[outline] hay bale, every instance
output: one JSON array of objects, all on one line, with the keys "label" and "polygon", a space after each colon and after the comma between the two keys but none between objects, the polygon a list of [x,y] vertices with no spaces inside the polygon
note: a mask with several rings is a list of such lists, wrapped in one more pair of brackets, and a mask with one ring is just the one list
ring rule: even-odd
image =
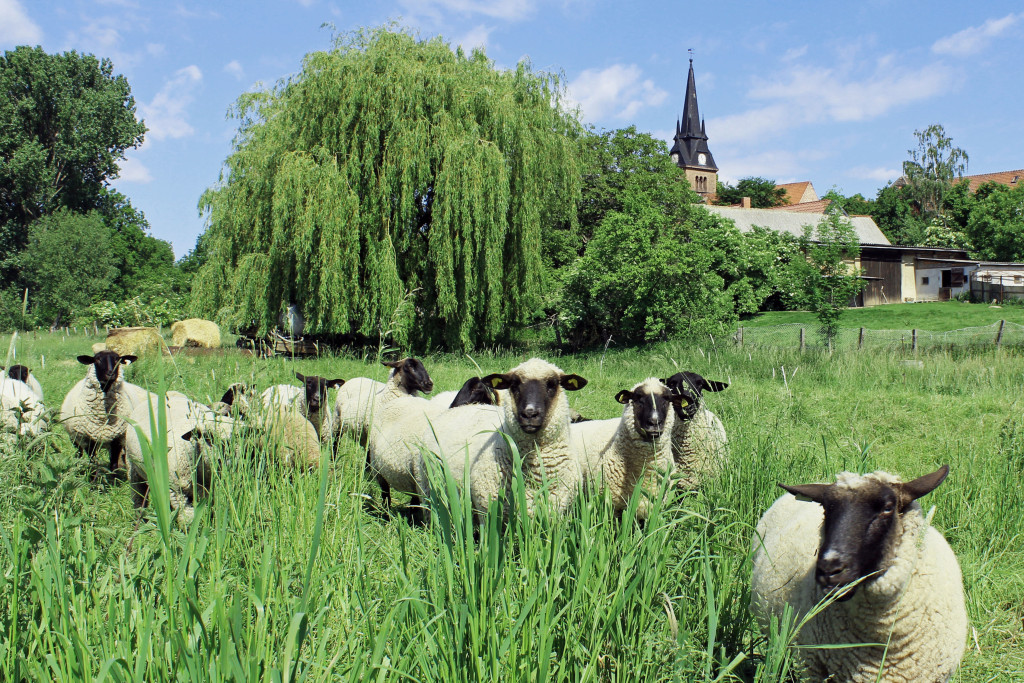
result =
[{"label": "hay bale", "polygon": [[219,329],[216,323],[203,319],[193,318],[174,322],[171,327],[172,341],[173,346],[209,348],[219,348],[221,344],[221,337]]},{"label": "hay bale", "polygon": [[169,352],[157,328],[147,327],[128,327],[126,328],[114,328],[109,331],[105,342],[107,349],[115,352],[122,356],[129,355],[142,356],[150,353]]},{"label": "hay bale", "polygon": [[106,343],[101,342],[97,342],[92,345],[92,350],[94,355],[99,352],[107,349]]}]

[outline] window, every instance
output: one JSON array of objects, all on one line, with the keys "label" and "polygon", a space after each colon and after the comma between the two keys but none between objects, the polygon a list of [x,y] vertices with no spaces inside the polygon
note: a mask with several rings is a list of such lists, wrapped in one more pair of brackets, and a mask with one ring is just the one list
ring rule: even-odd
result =
[{"label": "window", "polygon": [[930,281],[930,277],[924,276],[921,280],[921,284],[924,285],[928,285]]}]

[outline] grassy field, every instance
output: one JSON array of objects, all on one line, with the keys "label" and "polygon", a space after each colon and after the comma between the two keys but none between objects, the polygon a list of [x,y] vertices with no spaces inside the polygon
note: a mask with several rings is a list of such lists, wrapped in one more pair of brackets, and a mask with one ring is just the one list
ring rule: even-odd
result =
[{"label": "grassy field", "polygon": [[[843,327],[882,330],[906,330],[915,329],[942,332],[968,327],[987,326],[1002,320],[1024,325],[1024,306],[1016,305],[994,306],[987,304],[974,304],[955,301],[894,304],[865,308],[846,309],[839,323]],[[762,313],[741,322],[744,327],[754,327],[787,324],[803,324],[816,329],[818,324],[814,313],[802,311],[776,311]]]},{"label": "grassy field", "polygon": [[[752,525],[781,492],[774,484],[832,480],[838,471],[888,469],[910,479],[948,462],[951,477],[922,502],[961,560],[970,620],[969,647],[955,681],[1024,680],[1024,418],[1018,396],[1024,377],[1024,356],[1011,350],[920,354],[912,365],[901,355],[716,349],[675,342],[634,350],[550,358],[590,383],[570,398],[574,408],[593,419],[620,415],[614,394],[646,377],[688,368],[732,386],[707,399],[730,433],[731,460],[721,478],[657,511],[644,528],[616,521],[602,500],[581,500],[565,519],[516,515],[503,536],[493,526],[475,532],[458,502],[439,494],[433,526],[424,529],[377,510],[378,491],[362,477],[364,454],[345,440],[317,474],[296,475],[261,457],[266,444],[234,442],[226,447],[210,504],[202,504],[188,533],[176,530],[164,509],[135,511],[125,482],[93,482],[62,430],[0,457],[0,680],[292,681],[355,680],[786,681],[787,650],[756,635],[747,610]],[[216,399],[230,382],[243,379],[261,388],[277,382],[295,383],[294,371],[331,377],[386,376],[376,359],[341,356],[313,360],[257,359],[230,354],[145,359],[127,369],[129,380],[155,388],[161,381],[200,400]],[[36,370],[52,407],[84,373],[74,358],[97,339],[32,333],[16,342],[17,360]],[[509,369],[530,352],[424,358],[438,391],[457,387],[467,376]]]}]

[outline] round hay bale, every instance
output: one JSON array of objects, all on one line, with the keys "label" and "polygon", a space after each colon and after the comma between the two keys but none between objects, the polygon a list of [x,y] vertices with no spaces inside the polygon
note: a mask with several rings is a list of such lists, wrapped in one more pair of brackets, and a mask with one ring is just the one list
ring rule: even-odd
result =
[{"label": "round hay bale", "polygon": [[221,337],[218,325],[211,321],[197,318],[193,318],[174,322],[171,327],[172,341],[173,346],[209,348],[221,348]]},{"label": "round hay bale", "polygon": [[130,327],[126,328],[114,328],[109,331],[105,342],[106,348],[117,353],[122,356],[129,355],[142,356],[152,353],[167,352],[167,348],[157,328],[147,327]]},{"label": "round hay bale", "polygon": [[92,345],[93,355],[103,350],[107,350],[107,345],[103,342],[97,342]]}]

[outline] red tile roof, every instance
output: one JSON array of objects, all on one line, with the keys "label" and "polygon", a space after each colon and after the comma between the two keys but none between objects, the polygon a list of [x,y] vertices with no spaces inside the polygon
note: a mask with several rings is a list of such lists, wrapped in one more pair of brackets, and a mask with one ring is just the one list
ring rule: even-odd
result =
[{"label": "red tile roof", "polygon": [[769,210],[779,211],[820,214],[824,214],[825,211],[832,202],[832,199],[820,199],[816,201],[773,207]]},{"label": "red tile roof", "polygon": [[809,187],[811,195],[817,198],[817,195],[813,188],[810,181],[804,181],[800,182],[783,184],[777,184],[775,188],[780,188],[786,191],[785,199],[788,205],[793,205],[802,203]]},{"label": "red tile roof", "polygon": [[981,185],[988,182],[993,182],[1012,187],[1016,187],[1019,183],[1024,182],[1024,169],[1015,170],[984,174],[964,176],[962,180],[970,182],[970,193],[976,192]]}]

